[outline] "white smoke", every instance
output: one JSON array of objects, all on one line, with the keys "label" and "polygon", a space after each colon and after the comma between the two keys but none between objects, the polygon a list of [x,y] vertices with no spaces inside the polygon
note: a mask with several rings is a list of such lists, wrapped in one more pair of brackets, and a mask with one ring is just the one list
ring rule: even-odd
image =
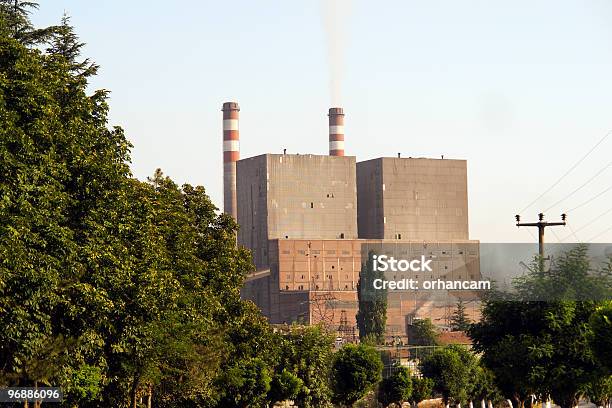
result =
[{"label": "white smoke", "polygon": [[332,106],[337,107],[342,106],[342,89],[343,85],[345,52],[348,24],[348,20],[351,9],[351,0],[320,0],[327,43],[328,59],[330,73],[329,82]]}]

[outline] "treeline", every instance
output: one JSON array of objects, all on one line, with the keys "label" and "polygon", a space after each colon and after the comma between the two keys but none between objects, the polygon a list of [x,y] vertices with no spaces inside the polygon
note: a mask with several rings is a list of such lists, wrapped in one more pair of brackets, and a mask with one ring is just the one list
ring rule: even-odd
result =
[{"label": "treeline", "polygon": [[276,335],[252,303],[241,301],[239,292],[246,273],[253,269],[248,251],[235,247],[236,224],[230,217],[219,214],[202,187],[178,186],[159,171],[144,183],[129,174],[130,146],[121,127],[108,128],[107,91],[101,90],[88,94],[88,83],[98,66],[79,55],[82,46],[66,16],[58,26],[35,29],[27,16],[36,4],[18,0],[0,0],[0,386],[61,386],[66,407],[135,407],[142,403],[160,407],[218,406],[231,407],[260,406],[275,398],[283,398],[287,392],[306,406],[318,406],[332,397],[328,382],[332,341],[315,328],[297,330],[288,335]]},{"label": "treeline", "polygon": [[525,275],[512,282],[516,292],[509,294],[498,293],[485,300],[483,305],[481,321],[472,325],[468,331],[474,342],[474,350],[481,353],[483,364],[491,369],[495,377],[495,382],[506,399],[517,407],[522,407],[533,398],[547,401],[551,399],[563,408],[576,407],[580,398],[586,398],[601,406],[609,404],[612,397],[612,259],[599,266],[590,264],[587,245],[578,245],[552,261],[551,266],[543,267],[543,261],[536,258]]}]

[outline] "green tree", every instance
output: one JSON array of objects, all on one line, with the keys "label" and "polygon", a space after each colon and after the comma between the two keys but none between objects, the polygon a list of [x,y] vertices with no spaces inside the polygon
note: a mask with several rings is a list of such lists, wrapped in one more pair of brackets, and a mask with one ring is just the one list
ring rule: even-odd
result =
[{"label": "green tree", "polygon": [[555,402],[565,408],[577,405],[578,397],[583,394],[599,368],[590,346],[596,337],[589,323],[589,319],[598,306],[598,301],[584,299],[589,290],[598,298],[606,292],[609,282],[605,269],[593,274],[585,247],[580,245],[561,256],[548,271],[537,268],[537,259],[529,273],[514,282],[518,295],[512,298],[491,298],[484,302],[481,321],[471,327],[470,332],[476,350],[483,353],[483,362],[494,372],[497,384],[505,397],[513,400],[521,407],[529,394],[546,395],[550,394]]},{"label": "green tree", "polygon": [[592,330],[590,340],[590,344],[596,358],[608,373],[612,373],[612,301],[608,301],[597,307],[589,321]]},{"label": "green tree", "polygon": [[596,378],[589,384],[587,388],[586,395],[592,403],[594,403],[598,407],[607,407],[612,401],[612,376],[601,376]]},{"label": "green tree", "polygon": [[298,393],[295,399],[297,405],[307,408],[325,407],[329,404],[332,396],[331,383],[331,366],[334,355],[333,351],[334,339],[322,326],[291,326],[287,334],[278,337],[279,356],[277,360],[277,371],[285,369],[293,373],[303,382],[303,386]]},{"label": "green tree", "polygon": [[296,398],[302,389],[304,382],[294,374],[286,369],[283,369],[280,373],[276,373],[273,377],[269,394],[269,400],[273,403],[294,399]]},{"label": "green tree", "polygon": [[227,373],[260,365],[269,370],[275,355],[270,352],[271,329],[255,305],[240,300],[240,287],[252,265],[249,252],[235,246],[236,224],[230,216],[219,214],[202,187],[178,186],[159,171],[145,183],[132,178],[128,167],[130,144],[120,127],[108,127],[107,91],[88,92],[88,82],[98,67],[79,56],[82,46],[65,16],[60,26],[36,30],[28,20],[28,8],[36,4],[15,0],[0,2],[0,155],[2,162],[0,181],[0,322],[0,381],[5,385],[61,385],[65,392],[65,406],[96,407],[134,407],[143,395],[162,407],[217,404]]},{"label": "green tree", "polygon": [[25,45],[36,45],[45,42],[53,34],[55,27],[41,28],[34,28],[29,18],[29,16],[32,10],[38,9],[38,2],[34,1],[20,0],[0,0],[0,36],[14,39]]},{"label": "green tree", "polygon": [[267,406],[266,399],[267,394],[270,390],[271,379],[268,368],[264,362],[259,359],[242,361],[227,370],[220,379],[222,386],[221,406],[242,408],[251,407],[263,407]]},{"label": "green tree", "polygon": [[451,345],[441,349],[436,350],[423,361],[421,367],[421,371],[424,376],[433,380],[433,387],[434,391],[442,395],[445,404],[456,403],[466,403],[473,386],[473,377],[475,373],[477,365],[477,361],[474,355],[463,347]]},{"label": "green tree", "polygon": [[432,379],[425,377],[419,378],[412,378],[412,400],[415,405],[424,400],[432,398],[433,393],[433,389],[434,383]]},{"label": "green tree", "polygon": [[415,319],[411,325],[407,326],[408,336],[408,343],[412,345],[427,346],[438,345],[438,330],[428,317],[425,319]]},{"label": "green tree", "polygon": [[384,343],[385,330],[386,326],[387,298],[387,293],[386,289],[382,290],[375,289],[373,284],[375,279],[384,279],[384,273],[380,271],[374,271],[373,264],[374,251],[368,254],[368,261],[362,265],[359,282],[357,287],[358,299],[358,311],[356,317],[360,340],[373,337],[378,345]]},{"label": "green tree", "polygon": [[379,353],[372,346],[347,344],[335,354],[332,368],[333,402],[350,407],[357,401],[362,398],[381,380],[383,365]]},{"label": "green tree", "polygon": [[485,403],[488,401],[495,405],[503,400],[503,397],[495,382],[495,377],[492,371],[485,367],[479,362],[478,366],[475,369],[471,386],[468,395],[468,399],[474,401],[480,400],[480,401]]},{"label": "green tree", "polygon": [[471,323],[467,315],[465,305],[461,299],[457,302],[456,309],[450,319],[452,329],[458,331],[467,331],[469,328]]},{"label": "green tree", "polygon": [[378,399],[385,407],[393,403],[394,403],[401,408],[402,402],[409,400],[412,395],[412,380],[410,376],[410,371],[405,367],[398,366],[394,368],[393,374],[387,378],[383,379],[379,386],[378,395]]}]

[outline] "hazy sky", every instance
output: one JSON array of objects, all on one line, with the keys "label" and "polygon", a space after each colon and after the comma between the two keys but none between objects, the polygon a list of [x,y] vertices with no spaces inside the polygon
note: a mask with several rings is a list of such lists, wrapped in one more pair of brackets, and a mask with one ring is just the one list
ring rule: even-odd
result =
[{"label": "hazy sky", "polygon": [[[145,1],[45,0],[32,20],[39,25],[55,24],[66,10],[86,46],[85,53],[102,66],[91,87],[111,89],[111,124],[123,126],[132,144],[133,173],[142,180],[159,167],[177,182],[204,185],[217,206],[222,207],[222,140],[221,103],[237,100],[241,107],[241,158],[271,152],[327,154],[327,109],[331,106],[330,72],[343,84],[339,99],[346,112],[346,153],[362,160],[382,156],[444,157],[468,159],[470,238],[488,242],[533,241],[526,229],[514,227],[514,215],[547,189],[612,128],[612,4],[609,0],[473,1],[342,0],[348,15],[331,14],[325,0]],[[534,220],[538,213],[566,196],[612,162],[612,136],[608,137],[578,168],[522,215],[525,221]],[[567,215],[578,239],[612,242],[612,190]],[[546,212],[550,220],[612,186],[612,167],[606,169],[572,196]],[[331,43],[346,52],[330,56],[324,21],[344,33],[344,42]],[[556,234],[567,242],[576,240],[568,227],[557,227]],[[558,239],[547,229],[547,239],[554,243]]]}]

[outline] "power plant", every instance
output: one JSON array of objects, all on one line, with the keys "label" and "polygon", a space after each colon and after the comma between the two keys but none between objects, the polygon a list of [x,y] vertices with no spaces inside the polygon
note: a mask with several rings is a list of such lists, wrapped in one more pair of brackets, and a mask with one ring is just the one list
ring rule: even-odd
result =
[{"label": "power plant", "polygon": [[[399,256],[424,257],[432,260],[433,270],[421,279],[476,279],[480,276],[478,241],[469,239],[468,221],[467,164],[464,160],[390,157],[382,157],[357,163],[355,156],[345,156],[344,111],[340,107],[329,108],[329,155],[293,154],[266,154],[240,159],[238,123],[240,108],[236,102],[225,102],[223,106],[224,210],[236,219],[240,227],[237,238],[238,244],[251,250],[256,269],[247,279],[241,295],[255,302],[272,324],[299,322],[305,324],[323,323],[343,336],[355,336],[359,277],[369,252],[375,250],[391,251]],[[430,317],[435,324],[444,326],[453,307],[462,294],[445,291],[425,294],[412,291],[388,293],[387,320],[387,335],[405,338],[408,326],[415,319]]]}]

